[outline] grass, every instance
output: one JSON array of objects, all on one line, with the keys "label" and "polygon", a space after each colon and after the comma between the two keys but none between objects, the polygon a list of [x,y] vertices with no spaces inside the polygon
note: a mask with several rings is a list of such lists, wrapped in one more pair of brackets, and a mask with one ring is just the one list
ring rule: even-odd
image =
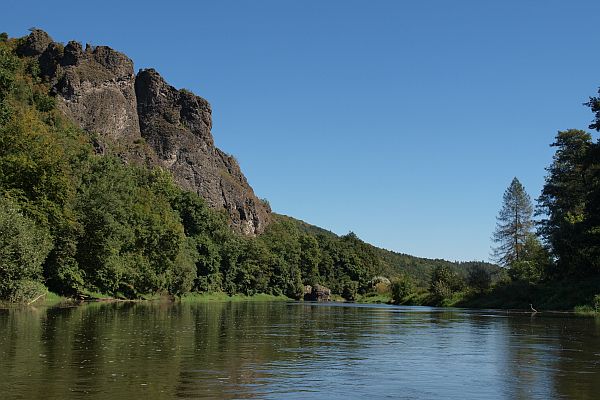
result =
[{"label": "grass", "polygon": [[373,293],[368,293],[364,295],[359,295],[356,300],[357,303],[380,304],[388,304],[392,302],[392,299],[390,293],[381,293],[371,292]]},{"label": "grass", "polygon": [[216,292],[214,293],[192,293],[184,295],[178,299],[182,302],[242,302],[246,301],[259,302],[282,301],[291,301],[292,299],[282,295],[279,296],[266,294],[257,294],[249,296],[237,294],[232,296],[221,292]]},{"label": "grass", "polygon": [[335,302],[345,302],[348,301],[341,296],[342,295],[335,294],[331,294],[330,297],[330,301]]},{"label": "grass", "polygon": [[529,309],[531,304],[538,310],[562,310],[566,311],[583,310],[591,311],[596,309],[593,298],[600,292],[600,277],[583,280],[565,280],[535,284],[519,281],[497,286],[483,293],[465,293],[463,299],[455,304],[461,307],[486,308],[523,309]]},{"label": "grass", "polygon": [[44,295],[31,304],[26,303],[17,303],[4,301],[0,301],[0,308],[9,308],[29,306],[36,307],[42,306],[43,307],[51,307],[59,305],[59,304],[68,303],[73,300],[59,295],[53,292],[47,291]]},{"label": "grass", "polygon": [[581,306],[576,306],[574,309],[575,314],[578,315],[583,316],[587,316],[600,317],[600,311],[589,305],[585,305]]},{"label": "grass", "polygon": [[43,303],[44,306],[55,306],[59,304],[68,302],[72,299],[70,299],[49,291],[46,295],[42,303]]}]

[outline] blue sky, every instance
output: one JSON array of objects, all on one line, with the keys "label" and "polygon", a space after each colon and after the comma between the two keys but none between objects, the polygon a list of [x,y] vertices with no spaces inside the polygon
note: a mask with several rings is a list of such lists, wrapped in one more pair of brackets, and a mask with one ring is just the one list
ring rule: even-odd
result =
[{"label": "blue sky", "polygon": [[378,246],[419,256],[455,260],[489,259],[491,237],[503,192],[516,175],[534,200],[539,194],[552,153],[549,146],[558,130],[587,127],[593,114],[581,104],[600,87],[600,40],[597,18],[600,13],[599,1],[336,1],[214,1],[126,2],[24,1],[6,0],[0,18],[0,31],[22,37],[31,26],[43,28],[56,40],[108,45],[131,56],[137,68],[155,67],[173,86],[188,88],[212,102],[214,133],[217,146],[235,155],[258,196],[268,199],[276,212],[290,215],[341,234],[354,231],[359,237]]}]

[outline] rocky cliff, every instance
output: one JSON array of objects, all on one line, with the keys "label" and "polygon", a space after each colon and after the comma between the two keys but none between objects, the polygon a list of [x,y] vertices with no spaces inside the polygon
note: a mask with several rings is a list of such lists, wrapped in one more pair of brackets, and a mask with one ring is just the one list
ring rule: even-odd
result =
[{"label": "rocky cliff", "polygon": [[[186,90],[178,90],[171,86],[153,69],[142,70],[135,76],[132,62],[127,56],[106,46],[94,47],[71,41],[65,46],[55,42],[42,30],[34,30],[20,44],[18,51],[23,56],[36,58],[39,62],[41,73],[48,82],[63,112],[85,130],[92,134],[99,153],[109,151],[117,154],[129,161],[158,165],[171,171],[177,183],[184,188],[198,193],[213,207],[227,210],[234,228],[245,234],[251,235],[261,233],[269,222],[270,208],[256,197],[234,158],[215,147],[211,131],[212,124],[210,104],[204,99]],[[147,146],[133,145],[145,141]]]}]

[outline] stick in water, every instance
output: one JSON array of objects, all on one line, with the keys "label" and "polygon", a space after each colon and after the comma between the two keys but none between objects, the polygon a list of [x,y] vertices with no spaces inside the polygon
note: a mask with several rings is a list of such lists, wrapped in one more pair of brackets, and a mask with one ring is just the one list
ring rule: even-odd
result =
[{"label": "stick in water", "polygon": [[45,294],[47,293],[44,293],[40,295],[33,300],[27,303],[28,306],[32,304],[37,301],[37,300],[43,296],[47,295]]}]

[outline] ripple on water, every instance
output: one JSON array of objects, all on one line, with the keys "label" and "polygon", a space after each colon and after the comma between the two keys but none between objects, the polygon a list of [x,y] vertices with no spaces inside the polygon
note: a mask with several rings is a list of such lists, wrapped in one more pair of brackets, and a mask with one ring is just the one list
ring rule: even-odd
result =
[{"label": "ripple on water", "polygon": [[445,309],[380,305],[281,303],[224,303],[205,305],[152,305],[79,307],[67,310],[41,310],[37,313],[16,310],[0,313],[0,361],[0,392],[11,398],[37,398],[41,392],[46,399],[109,398],[355,398],[360,397],[391,398],[503,399],[522,398],[594,398],[600,391],[600,342],[598,326],[588,320],[558,316],[533,318],[529,315],[512,315],[492,310]]}]

